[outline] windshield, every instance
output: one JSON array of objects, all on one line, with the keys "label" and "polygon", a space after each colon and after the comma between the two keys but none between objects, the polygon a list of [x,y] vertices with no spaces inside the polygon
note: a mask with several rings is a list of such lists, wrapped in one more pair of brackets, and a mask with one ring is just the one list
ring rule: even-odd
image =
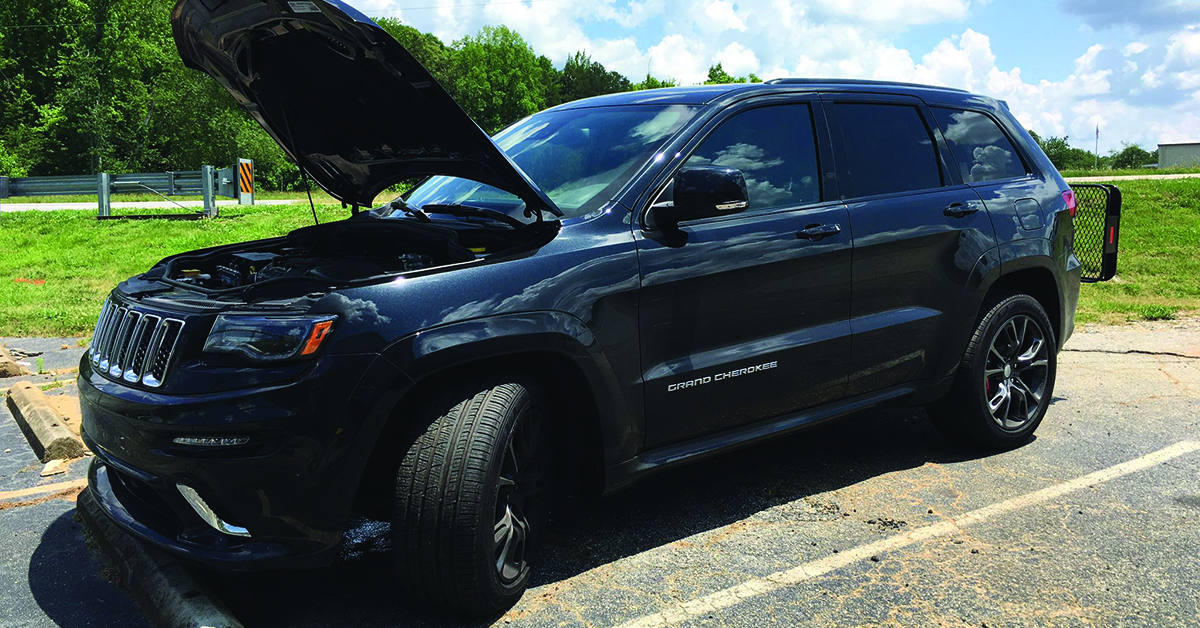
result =
[{"label": "windshield", "polygon": [[[602,206],[635,171],[652,158],[659,145],[683,126],[697,112],[693,106],[674,105],[670,106],[614,106],[544,112],[522,120],[500,132],[493,139],[554,202],[567,217],[583,215]],[[405,199],[410,206],[465,205],[497,210],[524,221],[532,220],[524,216],[524,203],[514,195],[491,186],[458,177],[433,176],[409,192]],[[406,214],[397,209],[391,215],[398,218]]]}]

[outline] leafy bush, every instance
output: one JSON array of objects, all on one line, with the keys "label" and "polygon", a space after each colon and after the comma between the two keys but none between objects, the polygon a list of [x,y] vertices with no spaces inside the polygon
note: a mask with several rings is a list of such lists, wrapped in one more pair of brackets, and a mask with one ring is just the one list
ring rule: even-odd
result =
[{"label": "leafy bush", "polygon": [[1162,320],[1175,320],[1178,308],[1160,305],[1145,305],[1140,308],[1139,313],[1142,318],[1149,321]]}]

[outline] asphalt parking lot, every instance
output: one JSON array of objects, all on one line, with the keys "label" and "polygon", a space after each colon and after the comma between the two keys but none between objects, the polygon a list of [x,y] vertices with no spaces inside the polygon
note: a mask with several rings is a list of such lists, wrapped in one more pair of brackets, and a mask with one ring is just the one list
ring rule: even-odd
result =
[{"label": "asphalt parking lot", "polygon": [[[1034,441],[1012,452],[986,455],[959,450],[931,429],[920,409],[877,410],[648,480],[612,498],[568,505],[558,511],[533,589],[506,615],[481,622],[461,622],[413,609],[395,596],[383,524],[362,522],[344,549],[344,559],[329,569],[236,576],[199,573],[245,626],[617,626],[800,625],[827,626],[1171,626],[1200,624],[1200,319],[1081,329],[1061,355],[1054,404]],[[136,611],[85,545],[68,496],[30,505],[0,508],[5,558],[0,586],[0,626],[139,625]],[[17,473],[0,456],[0,491],[7,490]],[[12,430],[0,429],[5,448]]]}]

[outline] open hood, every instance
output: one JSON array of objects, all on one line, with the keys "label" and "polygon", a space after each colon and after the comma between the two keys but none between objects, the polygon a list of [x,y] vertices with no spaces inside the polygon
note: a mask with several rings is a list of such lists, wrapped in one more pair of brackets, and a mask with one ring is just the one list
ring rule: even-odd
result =
[{"label": "open hood", "polygon": [[359,11],[337,0],[181,0],[172,13],[173,36],[185,64],[213,76],[236,97],[302,168],[337,200],[369,207],[377,193],[398,181],[429,175],[454,175],[494,186],[519,196],[529,208],[562,215],[556,206],[474,122],[420,63],[392,37]]}]

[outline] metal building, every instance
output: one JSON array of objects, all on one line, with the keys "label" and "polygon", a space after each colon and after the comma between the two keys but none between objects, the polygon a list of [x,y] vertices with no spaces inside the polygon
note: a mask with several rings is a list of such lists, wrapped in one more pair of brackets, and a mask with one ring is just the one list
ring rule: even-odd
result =
[{"label": "metal building", "polygon": [[1181,142],[1161,143],[1158,146],[1159,164],[1160,168],[1200,166],[1200,141]]}]

